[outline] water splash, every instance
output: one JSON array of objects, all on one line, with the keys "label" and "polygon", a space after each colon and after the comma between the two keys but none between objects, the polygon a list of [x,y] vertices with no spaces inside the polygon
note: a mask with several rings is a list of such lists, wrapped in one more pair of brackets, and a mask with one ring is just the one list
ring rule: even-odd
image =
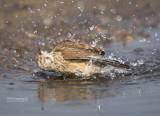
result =
[{"label": "water splash", "polygon": [[91,46],[93,47],[97,47],[96,46],[98,42],[98,40],[95,40],[94,42],[93,40]]},{"label": "water splash", "polygon": [[93,24],[91,27],[88,28],[92,31],[93,31],[95,27]]}]

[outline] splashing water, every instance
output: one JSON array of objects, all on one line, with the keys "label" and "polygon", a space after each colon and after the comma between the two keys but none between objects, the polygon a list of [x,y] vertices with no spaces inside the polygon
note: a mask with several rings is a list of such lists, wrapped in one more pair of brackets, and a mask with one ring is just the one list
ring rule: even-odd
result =
[{"label": "splashing water", "polygon": [[91,27],[88,28],[92,31],[93,31],[95,27],[93,24]]},{"label": "splashing water", "polygon": [[95,40],[94,42],[93,40],[91,46],[93,47],[97,47],[96,46],[98,42],[98,40]]}]

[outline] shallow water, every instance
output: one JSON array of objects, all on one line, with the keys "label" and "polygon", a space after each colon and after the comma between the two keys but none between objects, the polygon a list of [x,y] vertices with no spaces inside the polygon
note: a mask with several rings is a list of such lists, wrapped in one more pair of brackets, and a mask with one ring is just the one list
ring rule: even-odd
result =
[{"label": "shallow water", "polygon": [[[56,0],[34,0],[29,1],[17,0],[6,0],[0,2],[1,5],[0,10],[0,89],[0,115],[5,116],[15,116],[19,115],[26,116],[33,116],[37,115],[41,116],[48,115],[67,115],[71,116],[78,115],[97,116],[101,115],[118,116],[160,116],[160,94],[159,92],[160,86],[160,26],[157,26],[160,18],[159,11],[160,2],[157,0],[146,0],[142,1],[138,0],[121,0],[102,0],[98,1],[94,0],[81,1],[67,0],[61,2]],[[87,42],[95,46],[97,41],[100,41],[98,45],[104,48],[106,52],[106,57],[116,56],[134,67],[130,74],[124,76],[122,75],[117,75],[113,78],[81,79],[68,79],[64,80],[60,75],[42,71],[38,69],[34,59],[35,56],[39,47],[43,49],[53,49],[57,41],[63,40],[66,38],[80,39],[80,41]]]},{"label": "shallow water", "polygon": [[[23,70],[19,69],[15,69],[15,64],[13,70],[6,70],[2,71],[1,75],[0,88],[0,111],[1,115],[6,116],[15,116],[20,115],[25,116],[40,115],[38,116],[49,115],[81,115],[85,115],[90,116],[94,115],[125,116],[160,116],[160,95],[159,91],[160,87],[160,37],[159,39],[160,31],[160,27],[156,28],[152,29],[149,28],[145,30],[151,34],[150,38],[146,39],[141,38],[136,40],[127,41],[126,47],[123,47],[121,42],[116,42],[108,46],[104,47],[108,58],[112,54],[125,61],[130,63],[134,68],[133,75],[127,76],[120,76],[113,79],[105,79],[105,78],[89,80],[69,79],[65,80],[59,79],[58,75],[50,73],[42,72],[36,67],[35,61],[31,61],[25,58],[21,61],[26,63],[21,66],[27,66],[32,67],[30,71]],[[34,56],[33,52],[30,56]]]}]

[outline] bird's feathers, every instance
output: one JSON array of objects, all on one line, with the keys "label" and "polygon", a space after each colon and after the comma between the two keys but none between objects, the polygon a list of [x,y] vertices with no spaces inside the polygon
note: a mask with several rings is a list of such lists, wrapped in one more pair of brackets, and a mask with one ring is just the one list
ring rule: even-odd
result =
[{"label": "bird's feathers", "polygon": [[57,45],[56,46],[54,50],[54,52],[61,52],[63,56],[64,59],[67,60],[73,60],[71,61],[75,60],[78,61],[76,60],[82,61],[82,62],[87,60],[88,61],[92,60],[94,64],[101,66],[101,67],[109,65],[116,67],[120,67],[129,69],[130,67],[129,65],[125,64],[122,63],[116,60],[112,60],[110,59],[104,58],[105,53],[102,49],[95,47],[93,47],[90,45],[82,43],[79,43],[67,40],[68,41],[63,41],[63,42]]},{"label": "bird's feathers", "polygon": [[108,65],[113,66],[119,68],[117,67],[128,69],[132,68],[127,64],[123,63],[117,60],[113,60],[106,58],[97,58],[93,57],[90,59],[94,62],[93,63],[102,67],[104,67]]},{"label": "bird's feathers", "polygon": [[92,47],[92,46],[87,44],[81,43],[80,44],[76,42],[68,41],[64,41],[66,42],[63,42],[59,44],[55,47],[54,52],[61,52],[64,58],[64,59],[68,60],[77,59],[75,60],[80,59],[86,59],[92,57],[90,56],[95,56],[102,57],[106,54],[105,53],[102,49],[96,47]]}]

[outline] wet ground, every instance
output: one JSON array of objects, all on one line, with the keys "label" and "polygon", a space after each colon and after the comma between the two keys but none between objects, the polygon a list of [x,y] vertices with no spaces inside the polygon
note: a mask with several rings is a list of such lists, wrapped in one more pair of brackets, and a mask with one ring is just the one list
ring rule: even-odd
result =
[{"label": "wet ground", "polygon": [[[33,0],[28,1],[16,0],[11,1],[7,0],[0,2],[0,57],[0,113],[4,116],[15,116],[20,115],[24,116],[33,115],[84,115],[91,116],[89,115],[130,116],[160,116],[160,95],[159,91],[160,87],[160,46],[159,5],[159,1],[145,0],[143,2],[136,0],[134,2],[130,0],[125,0],[121,1],[117,0],[112,1],[108,0],[96,1],[97,0],[79,1],[72,1],[68,0],[62,1],[47,0],[49,1]],[[57,74],[41,71],[37,66],[34,58],[39,48],[49,50],[53,49],[55,44],[65,39],[65,38],[69,38],[77,40],[101,47],[106,51],[106,57],[111,57],[115,56],[122,59],[134,67],[134,70],[131,75],[122,76],[117,75],[113,78],[81,79],[68,79],[64,80]]]}]

